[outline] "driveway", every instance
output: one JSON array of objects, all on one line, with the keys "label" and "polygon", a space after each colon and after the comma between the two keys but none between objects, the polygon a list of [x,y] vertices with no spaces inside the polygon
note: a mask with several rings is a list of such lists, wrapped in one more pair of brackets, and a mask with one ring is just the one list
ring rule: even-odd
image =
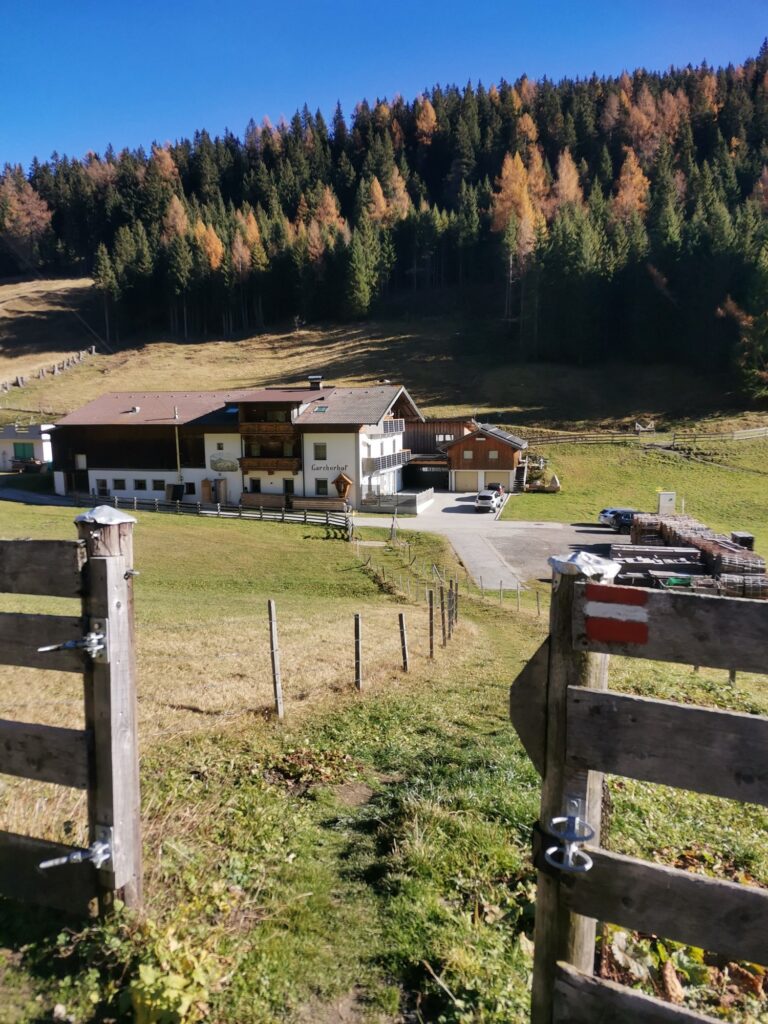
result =
[{"label": "driveway", "polygon": [[[436,533],[445,536],[476,583],[489,587],[514,588],[532,579],[549,579],[552,575],[546,559],[552,554],[567,554],[576,549],[586,549],[598,554],[606,554],[615,534],[611,530],[592,524],[498,520],[491,513],[476,513],[474,506],[475,494],[444,493],[436,493],[434,504],[418,517],[397,518],[399,530],[413,530]],[[356,518],[357,526],[391,527],[392,517],[366,517]]]}]

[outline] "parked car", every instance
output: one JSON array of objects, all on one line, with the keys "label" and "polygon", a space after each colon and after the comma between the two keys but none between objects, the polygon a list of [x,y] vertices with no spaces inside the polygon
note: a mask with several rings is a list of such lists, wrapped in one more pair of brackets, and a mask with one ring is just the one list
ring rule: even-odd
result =
[{"label": "parked car", "polygon": [[607,507],[600,511],[598,518],[598,524],[609,527],[613,527],[614,523],[614,518],[617,514],[625,512],[632,512],[636,510],[623,507]]},{"label": "parked car", "polygon": [[626,509],[620,509],[614,514],[611,526],[616,532],[621,533],[629,534],[634,516],[638,514],[638,510]]},{"label": "parked car", "polygon": [[502,499],[505,493],[505,488],[503,484],[499,482],[487,482],[484,489],[492,491],[497,494]]},{"label": "parked car", "polygon": [[475,501],[475,507],[476,511],[497,511],[501,504],[501,498],[498,494],[491,490],[483,490],[477,494]]}]

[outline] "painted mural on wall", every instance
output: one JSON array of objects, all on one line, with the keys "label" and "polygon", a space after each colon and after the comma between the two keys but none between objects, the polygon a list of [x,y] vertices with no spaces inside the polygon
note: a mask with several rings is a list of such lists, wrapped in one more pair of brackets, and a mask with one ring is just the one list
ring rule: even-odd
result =
[{"label": "painted mural on wall", "polygon": [[210,466],[213,471],[221,473],[228,472],[238,472],[239,466],[237,461],[214,455],[210,455]]}]

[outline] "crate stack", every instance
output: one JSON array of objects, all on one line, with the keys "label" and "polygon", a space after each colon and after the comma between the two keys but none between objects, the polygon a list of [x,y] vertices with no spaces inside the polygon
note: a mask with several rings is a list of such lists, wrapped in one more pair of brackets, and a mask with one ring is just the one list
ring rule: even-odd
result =
[{"label": "crate stack", "polygon": [[[687,586],[696,591],[757,599],[768,599],[768,577],[764,558],[728,537],[718,533],[692,517],[683,515],[665,516],[643,514],[634,516],[631,531],[632,545],[640,548],[669,547],[699,553],[692,559],[689,571],[667,579],[662,578],[668,573],[658,573],[652,563],[657,562],[662,553],[648,560],[646,585],[656,583],[665,586]],[[629,582],[637,582],[638,558],[617,552],[619,562],[627,562],[626,570],[619,575]]]}]

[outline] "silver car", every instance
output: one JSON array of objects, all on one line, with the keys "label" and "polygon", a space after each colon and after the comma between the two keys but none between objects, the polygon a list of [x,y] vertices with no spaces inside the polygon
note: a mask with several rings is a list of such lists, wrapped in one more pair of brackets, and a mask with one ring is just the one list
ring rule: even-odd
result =
[{"label": "silver car", "polygon": [[496,511],[500,507],[501,501],[500,495],[493,491],[485,490],[478,493],[475,502],[475,507],[476,511]]}]

